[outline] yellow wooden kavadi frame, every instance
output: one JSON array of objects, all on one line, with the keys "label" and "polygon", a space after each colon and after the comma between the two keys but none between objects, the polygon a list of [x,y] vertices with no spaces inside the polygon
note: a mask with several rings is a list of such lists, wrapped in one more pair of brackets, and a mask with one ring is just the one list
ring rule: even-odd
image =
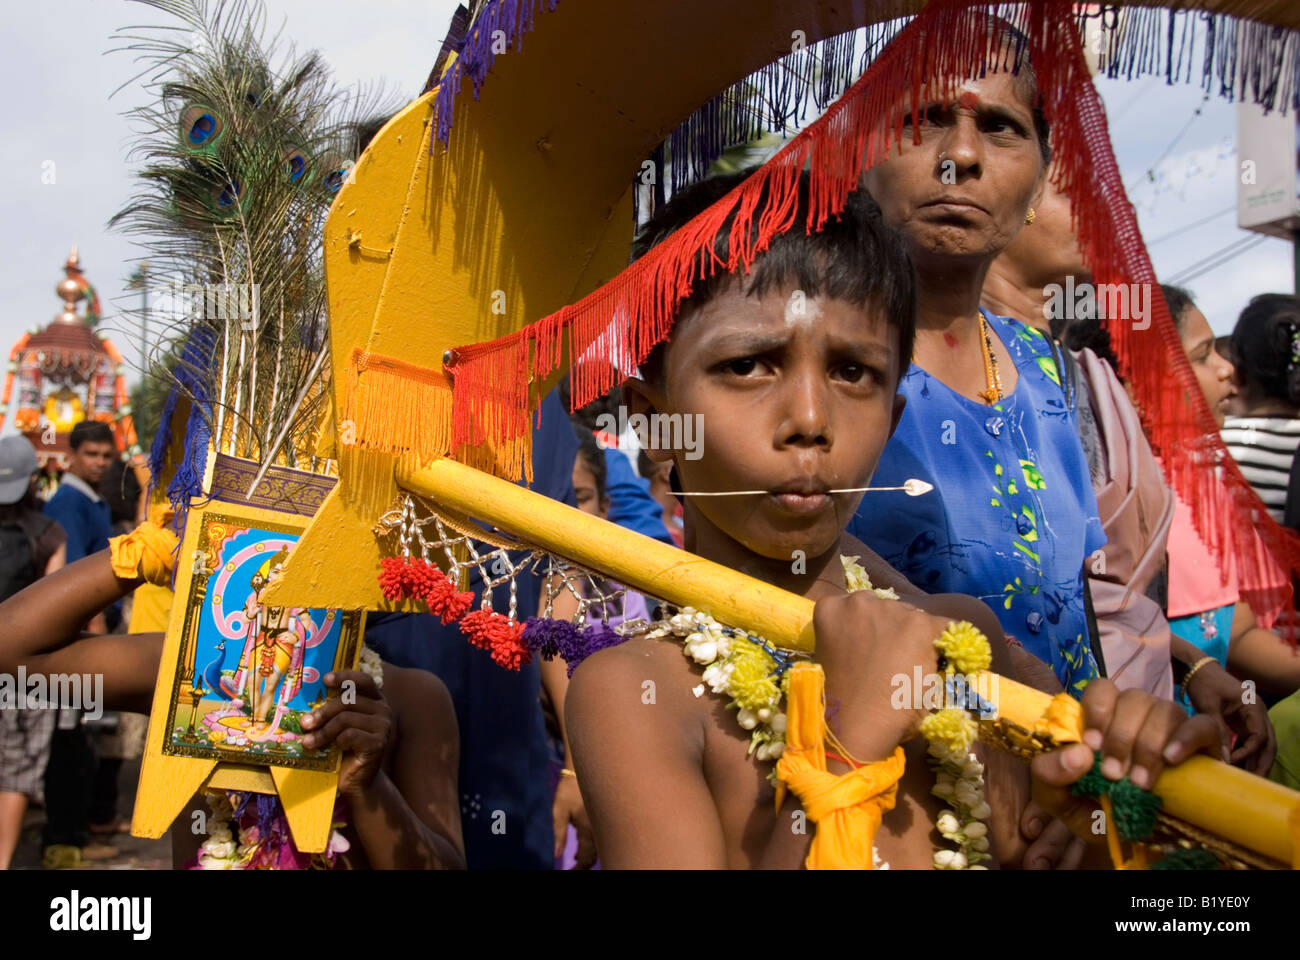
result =
[{"label": "yellow wooden kavadi frame", "polygon": [[[810,42],[922,9],[917,0],[809,1],[793,8],[781,0],[669,0],[647,5],[561,0],[553,11],[539,12],[523,47],[498,56],[477,101],[466,90],[457,98],[449,144],[430,146],[437,88],[405,107],[376,136],[334,203],[323,237],[331,322],[334,445],[320,452],[339,462],[340,478],[296,548],[281,579],[266,591],[272,603],[348,610],[392,608],[375,581],[382,553],[373,526],[402,488],[672,604],[695,606],[792,650],[813,650],[812,602],[589,516],[491,475],[517,451],[463,447],[450,460],[451,396],[442,356],[452,346],[493,339],[578,301],[626,267],[632,232],[632,182],[644,159],[692,112],[720,90],[789,52],[791,30],[802,30]],[[1300,865],[1300,794],[1212,759],[1198,757],[1165,772],[1155,786],[1167,813],[1280,864]],[[1001,678],[996,729],[984,733],[1003,746],[1025,752],[1080,739],[1080,714],[1048,717],[1049,696]],[[1286,0],[1167,0],[1162,6],[1230,13],[1300,30],[1300,6]],[[397,406],[407,431],[397,444],[374,442],[372,426]],[[552,378],[529,385],[534,403],[553,385]]]}]

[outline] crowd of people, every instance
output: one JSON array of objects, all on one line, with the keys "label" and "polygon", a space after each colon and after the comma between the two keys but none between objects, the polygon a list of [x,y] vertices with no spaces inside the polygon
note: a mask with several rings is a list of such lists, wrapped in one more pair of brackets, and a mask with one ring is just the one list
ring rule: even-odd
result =
[{"label": "crowd of people", "polygon": [[[1300,789],[1300,661],[1279,611],[1253,611],[1204,543],[1142,431],[1142,418],[1098,319],[1054,317],[1043,305],[1052,284],[1090,282],[1072,227],[1069,200],[1052,188],[1048,132],[1027,65],[965,83],[959,100],[929,104],[896,151],[869,171],[841,215],[816,234],[780,234],[743,276],[698,270],[669,336],[613,394],[571,413],[563,387],[546,398],[532,431],[532,486],[537,492],[816,601],[816,637],[838,749],[827,762],[839,774],[906,759],[879,820],[875,857],[896,867],[961,866],[990,855],[997,866],[1066,867],[1099,862],[1096,836],[1076,835],[1083,802],[1068,791],[1101,754],[1101,775],[1149,789],[1164,768],[1199,750]],[[807,797],[790,794],[776,819],[766,760],[781,757],[720,699],[705,695],[707,656],[648,629],[567,666],[547,658],[508,673],[432,614],[370,614],[365,641],[383,657],[386,685],[363,680],[354,705],[331,701],[304,719],[315,745],[340,744],[352,866],[497,867],[797,867],[807,856],[809,836],[788,826]],[[105,549],[113,521],[100,484],[112,450],[91,427],[73,435],[73,465],[42,514],[30,500],[34,460],[17,439],[0,445],[6,580],[0,670],[104,670],[107,707],[148,709],[162,644],[156,633],[125,647],[102,617],[144,581],[116,572]],[[997,753],[979,755],[986,791],[958,854],[934,851],[935,826],[946,816],[917,735],[925,711],[892,705],[890,678],[938,669],[933,640],[957,620],[988,637],[995,671],[1083,701],[1086,743],[1039,756],[1030,767]],[[1272,517],[1300,531],[1300,298],[1263,293],[1240,314],[1225,357],[1191,293],[1168,285],[1159,289],[1223,439]],[[47,716],[1,711],[0,856],[13,846],[24,803],[45,789],[47,850],[89,849],[89,832],[117,819],[90,787],[117,774],[87,775],[85,731]],[[701,417],[706,435],[696,457],[602,429],[617,411]],[[634,255],[645,256],[745,178],[719,175],[679,192],[638,234]],[[579,606],[549,596],[543,574],[524,573],[494,603],[562,620]],[[619,611],[587,615],[662,624],[676,612],[628,591]],[[924,497],[868,493],[914,480],[933,486]],[[850,592],[847,559],[875,589]],[[802,224],[809,201],[806,174],[794,222]],[[177,840],[177,863],[205,858]],[[725,262],[731,220],[713,240]]]}]

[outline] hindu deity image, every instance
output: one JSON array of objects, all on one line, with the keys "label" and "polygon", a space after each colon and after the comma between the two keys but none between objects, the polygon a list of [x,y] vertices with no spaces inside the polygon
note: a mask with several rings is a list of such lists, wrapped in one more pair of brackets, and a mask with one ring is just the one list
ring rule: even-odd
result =
[{"label": "hindu deity image", "polygon": [[264,757],[277,763],[326,761],[327,752],[303,750],[300,715],[323,702],[327,694],[321,680],[358,639],[355,619],[334,611],[270,605],[263,601],[264,590],[278,576],[296,542],[298,532],[269,523],[253,524],[230,515],[204,515],[200,546],[203,570],[195,599],[201,599],[200,611],[186,631],[190,634],[178,673],[168,748],[183,755],[241,754]]},{"label": "hindu deity image", "polygon": [[[243,702],[251,711],[250,740],[260,740],[275,734],[286,705],[302,686],[304,648],[311,620],[307,612],[298,608],[270,607],[262,604],[261,593],[268,581],[278,574],[288,556],[288,549],[283,548],[261,565],[250,581],[251,591],[245,603],[247,637],[231,687],[236,696],[242,695]],[[268,722],[268,717],[274,709],[275,717]],[[282,691],[277,705],[277,690]]]}]

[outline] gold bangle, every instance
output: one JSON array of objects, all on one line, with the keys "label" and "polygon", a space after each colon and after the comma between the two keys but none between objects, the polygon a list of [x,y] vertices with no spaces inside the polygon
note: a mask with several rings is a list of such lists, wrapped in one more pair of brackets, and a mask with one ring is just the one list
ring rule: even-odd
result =
[{"label": "gold bangle", "polygon": [[560,773],[561,777],[563,778],[567,777],[576,779],[576,772],[571,769],[567,768],[561,768]]},{"label": "gold bangle", "polygon": [[1189,683],[1195,673],[1202,667],[1208,663],[1218,661],[1215,657],[1207,655],[1194,663],[1189,669],[1183,678],[1181,685],[1185,693],[1189,688]]}]

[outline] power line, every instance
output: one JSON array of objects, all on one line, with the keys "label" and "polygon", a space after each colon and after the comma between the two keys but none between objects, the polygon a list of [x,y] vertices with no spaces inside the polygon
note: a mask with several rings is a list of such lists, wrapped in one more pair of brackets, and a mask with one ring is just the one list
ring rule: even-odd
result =
[{"label": "power line", "polygon": [[1141,180],[1154,181],[1155,168],[1170,154],[1202,113],[1203,108],[1210,99],[1210,94],[1206,93],[1200,103],[1194,110],[1192,115],[1161,154],[1147,169],[1139,180],[1127,185],[1125,189],[1130,192],[1136,187]]},{"label": "power line", "polygon": [[1236,203],[1194,222],[1167,233],[1145,244],[1148,248],[1182,234],[1187,231],[1203,225],[1223,215],[1236,209]]},{"label": "power line", "polygon": [[[1256,238],[1248,235],[1241,237],[1182,268],[1174,273],[1175,278],[1184,277],[1197,273],[1203,268],[1222,256],[1243,248],[1249,243]],[[1178,282],[1174,280],[1170,282]]]},{"label": "power line", "polygon": [[1230,245],[1200,263],[1195,264],[1178,274],[1169,282],[1177,284],[1185,284],[1199,277],[1220,267],[1268,239],[1267,235],[1260,234],[1246,239],[1244,243],[1240,242]]}]

